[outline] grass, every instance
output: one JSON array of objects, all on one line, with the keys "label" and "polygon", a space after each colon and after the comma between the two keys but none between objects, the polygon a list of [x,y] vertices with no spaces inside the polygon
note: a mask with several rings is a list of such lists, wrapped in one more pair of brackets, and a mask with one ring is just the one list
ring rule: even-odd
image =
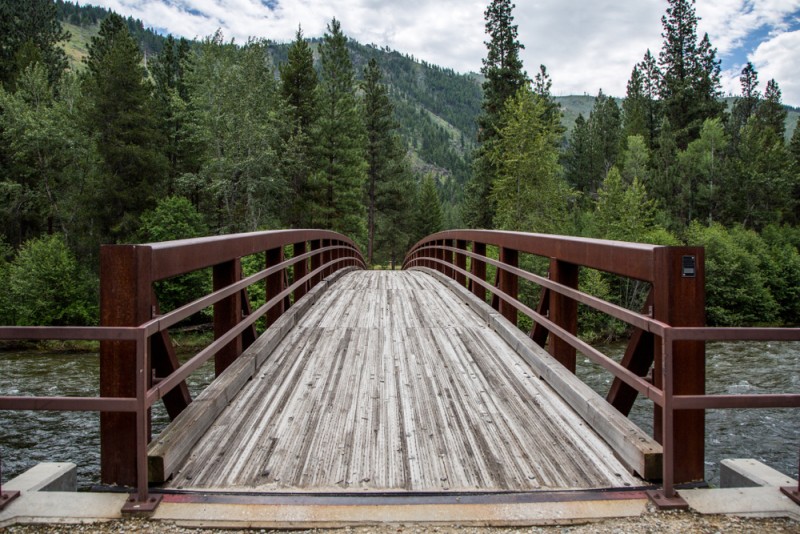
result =
[{"label": "grass", "polygon": [[99,30],[99,25],[94,25],[90,27],[83,27],[64,22],[62,22],[63,29],[69,32],[71,37],[63,46],[68,58],[70,69],[77,72],[84,68],[83,59],[88,56],[89,47],[92,37],[98,34]]}]

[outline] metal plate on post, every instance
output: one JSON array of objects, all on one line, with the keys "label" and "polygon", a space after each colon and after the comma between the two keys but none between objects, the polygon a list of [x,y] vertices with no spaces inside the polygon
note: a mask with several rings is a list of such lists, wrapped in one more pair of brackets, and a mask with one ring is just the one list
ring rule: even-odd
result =
[{"label": "metal plate on post", "polygon": [[645,493],[653,504],[660,510],[685,510],[689,508],[688,503],[676,493],[671,497],[667,497],[662,488],[657,490],[647,490]]},{"label": "metal plate on post", "polygon": [[133,494],[132,493],[120,511],[124,514],[149,514],[155,511],[158,506],[164,497],[160,494],[150,494],[145,501],[140,501],[137,494]]},{"label": "metal plate on post", "polygon": [[20,491],[14,491],[8,490],[10,491],[3,491],[0,495],[0,510],[2,510],[13,501],[20,496]]},{"label": "metal plate on post", "polygon": [[682,255],[682,272],[681,274],[683,278],[694,278],[696,275],[696,256],[690,255]]},{"label": "metal plate on post", "polygon": [[784,494],[796,504],[800,506],[800,485],[796,487],[793,486],[783,487],[780,488],[782,493]]}]

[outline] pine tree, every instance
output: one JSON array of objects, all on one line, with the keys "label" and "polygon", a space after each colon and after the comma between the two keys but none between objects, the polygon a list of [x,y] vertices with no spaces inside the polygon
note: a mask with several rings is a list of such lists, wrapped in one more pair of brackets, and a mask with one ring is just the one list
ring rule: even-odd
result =
[{"label": "pine tree", "polygon": [[758,78],[758,74],[751,62],[748,62],[742,70],[739,78],[742,91],[741,98],[737,98],[732,108],[730,120],[728,122],[728,128],[734,150],[738,145],[739,134],[741,129],[755,112],[760,102],[761,96],[757,88],[759,83]]},{"label": "pine tree", "polygon": [[364,112],[367,137],[366,154],[368,167],[366,188],[368,237],[367,260],[371,265],[375,259],[376,235],[380,219],[384,219],[385,225],[397,226],[398,218],[389,212],[405,211],[404,195],[408,192],[402,190],[408,172],[404,160],[405,155],[396,132],[398,127],[393,117],[393,107],[390,101],[387,87],[382,84],[382,73],[375,58],[371,58],[364,70],[364,76],[361,86],[364,96]]},{"label": "pine tree", "polygon": [[499,170],[499,175],[490,192],[497,208],[494,226],[499,229],[547,233],[569,233],[565,228],[567,201],[571,195],[562,178],[558,152],[561,138],[560,127],[556,118],[551,113],[547,101],[527,88],[522,88],[506,105],[503,129],[491,155]]},{"label": "pine tree", "polygon": [[789,145],[789,151],[792,164],[791,169],[791,176],[794,183],[792,195],[792,204],[786,218],[787,223],[796,226],[800,225],[800,118],[799,116]]},{"label": "pine tree", "polygon": [[647,97],[644,92],[643,78],[638,64],[633,69],[627,85],[626,96],[622,104],[623,124],[623,134],[625,138],[632,136],[638,135],[645,139],[649,139],[648,116],[648,108]]},{"label": "pine tree", "polygon": [[347,235],[360,244],[366,244],[366,215],[362,199],[366,168],[364,147],[365,141],[364,127],[357,100],[354,93],[355,85],[354,70],[347,46],[347,37],[342,33],[340,22],[334,18],[329,25],[320,47],[321,64],[320,97],[320,146],[324,168],[318,178],[322,195],[318,202],[315,223]]},{"label": "pine tree", "polygon": [[288,49],[288,60],[280,66],[281,94],[288,105],[288,109],[292,124],[282,167],[291,189],[290,205],[287,216],[289,225],[296,228],[309,227],[312,222],[309,208],[315,194],[311,189],[310,176],[319,169],[317,144],[319,132],[318,80],[313,63],[313,53],[310,46],[303,37],[302,30],[298,29],[295,40]]},{"label": "pine tree", "polygon": [[696,100],[696,116],[690,127],[690,131],[698,135],[705,120],[721,117],[726,105],[721,100],[722,95],[720,78],[721,74],[721,61],[716,58],[716,49],[712,47],[708,34],[706,32],[698,46],[698,55],[695,59],[694,70],[694,82],[693,90]]},{"label": "pine tree", "polygon": [[726,185],[725,223],[730,224],[738,223],[748,228],[759,230],[770,224],[780,224],[785,217],[791,218],[792,198],[796,179],[792,177],[790,166],[790,156],[783,137],[758,116],[758,111],[741,130],[736,161],[729,175],[731,181]]},{"label": "pine tree", "polygon": [[564,164],[565,178],[568,184],[577,190],[584,193],[589,191],[589,187],[591,172],[591,142],[589,128],[588,124],[581,113],[576,120],[567,145],[564,155]]},{"label": "pine tree", "polygon": [[54,86],[68,65],[66,55],[60,43],[70,38],[70,33],[63,31],[57,16],[57,9],[52,0],[1,0],[0,5],[0,84],[12,88],[17,77],[32,63],[40,62],[45,66],[50,84]]},{"label": "pine tree", "polygon": [[432,234],[443,230],[443,219],[442,208],[436,185],[435,180],[432,174],[427,174],[422,180],[418,187],[418,191],[416,197],[416,211],[414,219],[416,223],[415,241]]},{"label": "pine tree", "polygon": [[160,120],[160,127],[163,137],[166,141],[165,152],[169,160],[169,176],[167,188],[169,193],[174,192],[175,182],[179,176],[190,169],[191,155],[187,152],[184,140],[185,131],[183,121],[188,102],[188,95],[185,78],[185,68],[189,53],[188,41],[182,37],[177,43],[173,36],[169,34],[161,52],[147,64],[155,86],[156,113]]},{"label": "pine tree", "polygon": [[281,93],[289,105],[295,128],[309,133],[316,124],[319,115],[317,97],[318,78],[314,69],[312,49],[303,36],[302,29],[298,28],[295,39],[288,48],[288,60],[280,65]]},{"label": "pine tree", "polygon": [[502,125],[499,121],[506,101],[517,93],[519,89],[527,84],[528,80],[519,55],[524,46],[517,40],[518,28],[513,22],[512,10],[516,7],[508,0],[493,0],[484,13],[486,21],[486,32],[491,40],[486,43],[488,51],[481,70],[487,80],[483,83],[484,97],[482,106],[483,112],[479,119],[479,140],[484,141],[494,139]]},{"label": "pine tree", "polygon": [[639,69],[642,75],[642,84],[643,92],[647,108],[646,118],[648,134],[645,138],[649,148],[653,148],[659,133],[661,118],[661,102],[658,100],[659,96],[659,88],[661,81],[661,72],[655,58],[648,49],[642,61],[639,65]]},{"label": "pine tree", "polygon": [[552,81],[545,65],[540,65],[539,71],[535,76],[532,85],[533,94],[545,104],[547,112],[547,121],[555,126],[557,133],[563,135],[566,130],[561,126],[560,121],[562,115],[560,105],[553,96],[551,91],[552,85]]},{"label": "pine tree", "polygon": [[694,0],[669,0],[669,6],[662,20],[664,44],[659,59],[662,75],[660,87],[660,94],[664,107],[664,114],[669,120],[680,148],[685,148],[689,142],[697,137],[704,120],[718,116],[723,108],[723,104],[717,100],[720,94],[719,81],[720,66],[707,34],[698,44],[696,29],[698,20],[695,13]]},{"label": "pine tree", "polygon": [[493,222],[495,209],[493,205],[488,199],[498,171],[488,157],[502,127],[502,114],[506,101],[529,82],[519,54],[524,47],[517,39],[517,25],[513,24],[512,10],[515,6],[508,0],[492,0],[485,12],[486,32],[491,39],[486,43],[488,56],[483,60],[482,74],[487,78],[483,84],[484,94],[481,114],[478,120],[479,131],[478,140],[481,144],[473,156],[473,175],[467,186],[462,207],[462,218],[468,226],[481,228],[490,228]]},{"label": "pine tree", "polygon": [[611,167],[598,191],[598,196],[595,210],[592,217],[594,225],[594,235],[599,238],[623,241],[641,241],[654,224],[656,209],[654,201],[647,198],[647,191],[637,178],[629,184],[624,181],[617,167]]},{"label": "pine tree", "polygon": [[644,184],[649,194],[664,210],[669,217],[669,228],[677,231],[682,229],[681,212],[681,205],[674,200],[680,195],[680,188],[677,161],[678,146],[669,119],[665,117],[660,126],[659,136],[656,140],[655,148],[652,153],[652,162],[653,172],[650,184]]},{"label": "pine tree", "polygon": [[800,175],[800,118],[799,116],[791,139],[789,145],[789,149],[793,159],[793,164],[798,175]]},{"label": "pine tree", "polygon": [[104,162],[103,176],[95,191],[95,206],[100,224],[100,235],[113,241],[129,238],[136,230],[140,213],[151,206],[161,193],[167,168],[167,160],[163,153],[163,144],[155,115],[155,107],[145,69],[141,66],[142,54],[131,36],[123,19],[112,13],[102,23],[98,36],[92,38],[87,59],[87,69],[83,85],[87,100],[86,118],[88,130],[96,133],[99,152]]},{"label": "pine tree", "polygon": [[782,139],[785,135],[785,122],[787,114],[787,110],[782,103],[782,94],[777,82],[773,79],[768,82],[764,93],[764,97],[757,107],[755,114],[763,127],[772,129]]},{"label": "pine tree", "polygon": [[595,192],[611,167],[616,165],[622,138],[621,120],[619,108],[614,98],[603,94],[602,89],[598,94],[588,120],[590,137],[591,155],[591,170],[589,188],[590,192]]}]

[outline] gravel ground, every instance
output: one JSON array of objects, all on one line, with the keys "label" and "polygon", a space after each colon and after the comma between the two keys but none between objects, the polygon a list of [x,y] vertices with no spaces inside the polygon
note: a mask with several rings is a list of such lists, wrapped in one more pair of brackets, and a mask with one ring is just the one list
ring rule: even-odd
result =
[{"label": "gravel ground", "polygon": [[[304,530],[291,532],[342,534],[431,534],[503,534],[526,533],[629,534],[639,533],[658,534],[667,533],[671,534],[698,533],[706,534],[729,533],[779,533],[800,534],[800,522],[782,518],[759,519],[724,516],[704,515],[688,512],[655,512],[634,518],[616,519],[579,525],[514,528],[471,527],[459,526],[385,525],[353,528]],[[141,519],[128,519],[112,522],[77,525],[18,525],[0,529],[0,533],[17,534],[42,533],[51,534],[74,532],[89,534],[115,534],[167,532],[180,534],[221,532],[226,534],[237,532],[277,532],[257,529],[247,531],[180,528],[172,524]]]}]

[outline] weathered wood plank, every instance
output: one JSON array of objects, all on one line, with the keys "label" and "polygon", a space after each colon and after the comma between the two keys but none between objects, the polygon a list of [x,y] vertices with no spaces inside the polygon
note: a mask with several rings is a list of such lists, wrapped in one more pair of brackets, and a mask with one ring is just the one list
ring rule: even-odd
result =
[{"label": "weathered wood plank", "polygon": [[246,350],[173,421],[153,440],[148,448],[148,477],[150,482],[162,483],[172,475],[178,466],[182,464],[198,440],[202,437],[219,415],[238,393],[244,384],[249,381],[303,314],[313,305],[330,284],[347,271],[342,270],[330,276],[316,286],[288,311]]},{"label": "weathered wood plank", "polygon": [[331,286],[285,336],[272,354],[208,430],[170,482],[168,487],[246,491],[438,491],[562,489],[633,485],[640,483],[616,459],[612,451],[490,326],[459,297],[424,272],[359,272],[348,274]]},{"label": "weathered wood plank", "polygon": [[500,314],[474,297],[471,293],[436,271],[424,269],[425,271],[440,280],[487,320],[488,324],[527,361],[540,377],[549,383],[567,402],[612,448],[626,467],[646,480],[659,480],[662,475],[662,446],[614,408],[588,386],[541,348],[522,332],[503,318]]}]

